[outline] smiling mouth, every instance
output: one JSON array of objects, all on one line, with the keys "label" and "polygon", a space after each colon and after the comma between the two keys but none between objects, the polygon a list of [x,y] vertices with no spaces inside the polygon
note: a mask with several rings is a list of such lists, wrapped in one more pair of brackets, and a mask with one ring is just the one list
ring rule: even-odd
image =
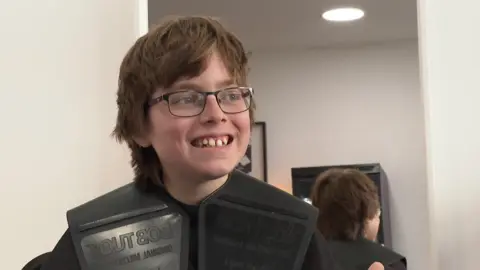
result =
[{"label": "smiling mouth", "polygon": [[223,147],[228,145],[232,143],[234,138],[230,135],[224,135],[226,136],[208,137],[204,137],[195,139],[191,141],[191,145],[197,148],[210,148]]}]

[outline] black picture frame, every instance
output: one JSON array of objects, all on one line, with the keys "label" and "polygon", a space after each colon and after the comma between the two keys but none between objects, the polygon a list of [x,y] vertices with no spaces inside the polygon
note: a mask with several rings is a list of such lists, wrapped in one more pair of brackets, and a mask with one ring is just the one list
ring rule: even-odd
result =
[{"label": "black picture frame", "polygon": [[251,139],[245,155],[242,159],[237,167],[237,169],[256,178],[260,180],[268,183],[268,177],[267,154],[267,144],[266,123],[262,121],[258,122],[255,122],[252,128],[251,135]]}]

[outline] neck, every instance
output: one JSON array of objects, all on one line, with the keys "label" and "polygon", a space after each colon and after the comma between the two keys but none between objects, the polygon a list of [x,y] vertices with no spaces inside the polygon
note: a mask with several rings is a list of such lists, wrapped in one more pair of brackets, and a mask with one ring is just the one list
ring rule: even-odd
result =
[{"label": "neck", "polygon": [[181,202],[188,205],[194,205],[198,204],[207,197],[219,188],[225,183],[228,178],[228,175],[215,179],[211,180],[206,180],[195,179],[187,177],[172,177],[172,175],[164,173],[163,176],[163,182],[166,189],[172,197]]}]

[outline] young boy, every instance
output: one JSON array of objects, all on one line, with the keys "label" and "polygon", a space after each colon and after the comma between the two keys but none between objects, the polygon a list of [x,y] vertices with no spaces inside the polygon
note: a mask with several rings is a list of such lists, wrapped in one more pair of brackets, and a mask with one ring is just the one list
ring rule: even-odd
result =
[{"label": "young boy", "polygon": [[42,269],[46,270],[181,269],[219,270],[223,269],[304,270],[332,270],[337,268],[325,247],[325,241],[315,228],[317,213],[315,209],[290,195],[234,169],[246,151],[250,136],[254,110],[253,89],[247,85],[248,60],[241,42],[216,20],[204,17],[179,17],[165,22],[139,39],[129,51],[121,64],[117,97],[118,111],[117,122],[113,133],[116,138],[130,147],[135,177],[134,182],[67,212],[69,227],[52,252],[49,262]]}]

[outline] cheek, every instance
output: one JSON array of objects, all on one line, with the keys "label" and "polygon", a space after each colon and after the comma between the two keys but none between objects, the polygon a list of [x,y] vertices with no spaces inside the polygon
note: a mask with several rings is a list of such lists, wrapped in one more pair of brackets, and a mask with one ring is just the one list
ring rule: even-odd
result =
[{"label": "cheek", "polygon": [[378,225],[376,221],[374,220],[370,220],[365,224],[366,228],[365,228],[368,233],[371,234],[375,233],[378,227]]},{"label": "cheek", "polygon": [[373,238],[374,237],[375,237],[378,232],[379,228],[379,222],[378,222],[376,220],[372,221],[369,225],[369,231]]},{"label": "cheek", "polygon": [[172,155],[172,151],[181,146],[186,136],[187,131],[191,125],[187,119],[171,119],[172,117],[168,116],[159,115],[151,118],[151,125],[150,140],[155,149],[156,149],[159,156]]},{"label": "cheek", "polygon": [[235,117],[232,121],[234,125],[237,129],[239,134],[239,138],[244,145],[245,143],[245,148],[246,148],[249,142],[251,134],[251,127],[250,118],[247,112],[246,114],[238,115],[238,117]]},{"label": "cheek", "polygon": [[237,127],[240,133],[244,134],[248,134],[249,137],[250,135],[251,128],[250,117],[247,111],[244,113],[234,116],[236,117],[232,119],[233,124]]}]

